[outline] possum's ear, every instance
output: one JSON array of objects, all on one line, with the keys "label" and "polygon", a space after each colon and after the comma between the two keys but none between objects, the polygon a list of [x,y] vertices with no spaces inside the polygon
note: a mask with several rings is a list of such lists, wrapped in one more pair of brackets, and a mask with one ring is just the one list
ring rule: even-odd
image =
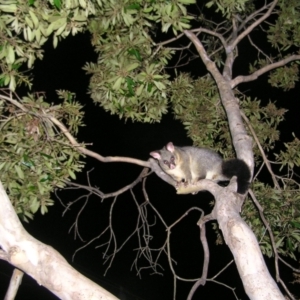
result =
[{"label": "possum's ear", "polygon": [[159,152],[160,151],[152,151],[154,152],[150,152],[150,155],[154,158],[159,160],[160,158],[161,160],[161,156]]},{"label": "possum's ear", "polygon": [[174,152],[175,148],[172,142],[170,142],[166,145],[166,149],[172,153]]}]

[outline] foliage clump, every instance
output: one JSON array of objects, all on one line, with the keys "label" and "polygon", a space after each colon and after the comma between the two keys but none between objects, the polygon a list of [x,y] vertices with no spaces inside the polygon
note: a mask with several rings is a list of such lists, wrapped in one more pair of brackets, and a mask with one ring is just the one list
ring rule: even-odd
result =
[{"label": "foliage clump", "polygon": [[0,145],[1,155],[0,159],[1,181],[6,189],[16,211],[23,219],[32,218],[33,215],[39,208],[42,214],[47,213],[48,207],[54,203],[51,199],[51,193],[57,188],[63,188],[70,179],[76,179],[75,173],[81,171],[84,165],[76,148],[71,145],[64,134],[53,122],[53,118],[66,124],[70,133],[75,134],[78,130],[78,126],[82,126],[82,118],[83,114],[80,105],[72,99],[73,95],[65,91],[59,91],[58,93],[62,103],[58,105],[52,106],[44,101],[43,95],[34,95],[30,94],[22,98],[19,102],[13,101],[8,97],[1,97],[0,108],[1,124],[0,128],[1,132]]}]

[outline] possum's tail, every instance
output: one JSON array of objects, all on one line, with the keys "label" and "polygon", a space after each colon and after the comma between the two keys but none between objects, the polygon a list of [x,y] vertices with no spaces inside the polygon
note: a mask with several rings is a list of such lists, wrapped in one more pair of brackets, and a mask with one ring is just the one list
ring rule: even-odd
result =
[{"label": "possum's tail", "polygon": [[222,171],[223,175],[224,175],[230,179],[234,176],[237,176],[237,183],[238,187],[237,192],[240,194],[245,194],[248,189],[250,184],[251,174],[250,170],[248,166],[243,160],[235,158],[236,159],[231,159],[223,162],[222,167]]}]

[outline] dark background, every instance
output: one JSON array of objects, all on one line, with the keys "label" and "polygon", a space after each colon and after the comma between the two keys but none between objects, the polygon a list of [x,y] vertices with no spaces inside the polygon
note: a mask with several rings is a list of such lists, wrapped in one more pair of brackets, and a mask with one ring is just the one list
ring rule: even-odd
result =
[{"label": "dark background", "polygon": [[[52,40],[46,44],[44,60],[36,62],[34,69],[34,80],[33,91],[46,91],[48,102],[54,102],[56,98],[55,89],[66,89],[76,93],[78,99],[84,106],[86,127],[81,128],[78,138],[79,142],[93,143],[88,148],[105,156],[127,156],[145,160],[149,159],[149,152],[160,148],[171,140],[178,145],[191,145],[192,141],[187,138],[182,124],[174,119],[171,113],[164,116],[160,124],[139,124],[121,120],[116,116],[112,116],[93,104],[87,92],[89,78],[81,68],[88,61],[96,61],[96,56],[90,43],[89,34],[80,34],[59,43],[57,50],[52,48]],[[103,275],[108,265],[103,265],[103,248],[94,248],[108,239],[95,241],[88,247],[79,252],[72,262],[72,254],[84,244],[78,239],[74,240],[74,232],[69,230],[75,220],[82,203],[76,205],[62,218],[64,207],[57,201],[54,207],[49,207],[49,213],[44,216],[37,214],[34,221],[24,225],[30,234],[41,241],[54,247],[79,271],[123,300],[128,299],[140,299],[149,300],[172,299],[173,289],[173,281],[166,257],[160,260],[163,275],[156,275],[150,270],[143,270],[141,280],[131,266],[134,260],[137,246],[137,239],[133,238],[116,257],[106,276]],[[201,276],[203,252],[199,240],[199,231],[196,224],[200,216],[198,212],[192,212],[185,220],[172,231],[172,254],[177,262],[176,271],[179,276],[187,278],[197,278]],[[177,196],[173,188],[152,174],[146,181],[150,200],[165,219],[168,225],[173,222],[192,206],[202,207],[207,214],[211,209],[209,203],[212,198],[208,193],[203,192],[193,196]],[[111,192],[132,182],[141,173],[141,167],[123,163],[104,164],[88,157],[85,172],[78,174],[78,182],[87,184],[86,172],[94,168],[90,177],[92,185],[97,186],[104,192]],[[282,140],[289,140],[293,131],[299,136],[298,115],[299,88],[288,93],[266,88],[267,75],[253,84],[240,89],[261,98],[265,101],[278,100],[277,104],[291,109],[286,116],[287,122],[281,126]],[[108,224],[109,205],[113,199],[108,199],[102,204],[98,198],[91,198],[79,221],[80,232],[86,242],[98,235]],[[118,198],[113,217],[115,230],[121,244],[135,226],[137,212],[129,192]],[[216,246],[211,223],[206,226],[211,254],[209,277],[215,275],[233,258],[226,245]],[[24,278],[16,299],[58,299],[25,274]],[[235,299],[231,290],[218,284],[208,282],[205,287],[200,287],[194,299],[201,299]],[[217,279],[236,289],[238,299],[247,299],[234,263]],[[13,268],[5,262],[0,261],[0,298],[4,297]],[[185,299],[193,283],[179,282],[177,288],[177,300]],[[165,237],[164,228],[158,224],[153,230],[154,244],[161,245]],[[77,190],[59,193],[65,204],[73,200],[80,194]],[[246,74],[246,60],[241,52],[237,64],[240,72]],[[290,272],[282,267],[283,276],[286,282],[292,280]],[[141,184],[134,189],[137,198],[142,203]],[[274,271],[273,260],[267,260],[269,268]],[[195,61],[192,65],[198,65]],[[191,72],[197,72],[196,68]],[[144,265],[142,260],[140,266]]]}]

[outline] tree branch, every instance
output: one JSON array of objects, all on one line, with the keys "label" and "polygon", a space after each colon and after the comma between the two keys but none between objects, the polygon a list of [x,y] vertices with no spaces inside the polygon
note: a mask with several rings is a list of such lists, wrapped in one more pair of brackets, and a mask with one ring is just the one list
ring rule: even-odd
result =
[{"label": "tree branch", "polygon": [[272,12],[278,1],[279,0],[274,0],[272,5],[270,7],[265,14],[252,24],[248,27],[240,34],[239,34],[235,40],[233,40],[231,44],[230,45],[230,46],[233,50],[241,40],[246,36],[256,27],[269,17]]},{"label": "tree branch", "polygon": [[289,63],[293,61],[300,60],[300,55],[292,55],[288,57],[275,63],[267,65],[256,71],[250,75],[244,76],[239,76],[232,80],[231,81],[231,88],[234,88],[241,83],[252,81],[257,79],[257,78],[265,73],[277,68],[284,66]]},{"label": "tree branch", "polygon": [[[123,162],[136,164],[145,167],[150,167],[150,163],[147,161],[143,161],[138,159],[127,157],[112,156],[104,157],[97,153],[87,149],[80,145],[67,129],[64,124],[50,114],[47,114],[47,112],[42,113],[44,114],[39,114],[39,117],[48,119],[59,128],[69,141],[79,152],[83,154],[94,158],[102,162]],[[30,114],[31,112],[23,105],[19,102],[15,100],[10,96],[10,97],[0,94],[0,99],[11,102],[13,104],[18,107],[23,111]],[[36,115],[36,112],[33,114]]]},{"label": "tree branch", "polygon": [[245,28],[246,24],[260,14],[261,14],[262,11],[266,9],[272,5],[272,3],[268,3],[270,4],[267,4],[263,6],[259,9],[255,11],[251,14],[243,21],[242,21],[240,25],[239,23],[239,29],[238,27],[239,32],[244,26]]},{"label": "tree branch", "polygon": [[112,300],[117,298],[87,278],[71,267],[63,257],[53,248],[40,242],[27,233],[17,216],[13,207],[6,193],[2,184],[0,182],[0,201],[1,205],[0,214],[0,244],[2,249],[8,256],[9,263],[22,270],[37,281],[41,285],[45,286],[51,292],[61,299],[69,300],[74,299],[101,299]]},{"label": "tree branch", "polygon": [[272,178],[274,186],[276,187],[276,189],[280,190],[280,186],[276,179],[275,175],[273,171],[270,163],[266,156],[264,151],[253,128],[251,125],[251,124],[247,117],[244,113],[245,112],[241,111],[242,118],[243,118],[247,125],[258,147],[262,156],[264,162]]}]

